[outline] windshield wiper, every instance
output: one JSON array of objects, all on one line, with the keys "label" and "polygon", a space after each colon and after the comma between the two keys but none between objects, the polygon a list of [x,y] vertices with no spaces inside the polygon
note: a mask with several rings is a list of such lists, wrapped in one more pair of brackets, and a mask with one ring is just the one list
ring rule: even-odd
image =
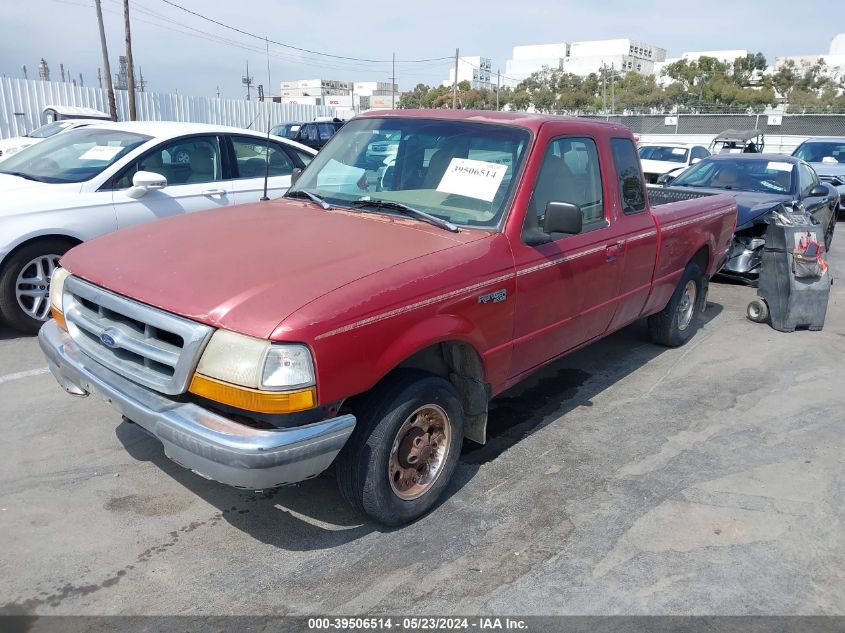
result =
[{"label": "windshield wiper", "polygon": [[332,208],[330,204],[318,196],[306,190],[289,190],[281,197],[290,198],[300,197],[299,198],[304,197],[317,204],[325,210],[331,210]]},{"label": "windshield wiper", "polygon": [[0,170],[0,173],[16,176],[29,180],[39,182],[45,182],[44,180],[23,172],[12,172]]},{"label": "windshield wiper", "polygon": [[368,199],[364,198],[350,203],[350,206],[357,207],[371,206],[377,208],[395,210],[404,214],[429,223],[433,225],[448,231],[458,233],[459,227],[452,223],[409,206],[397,202],[377,199]]}]

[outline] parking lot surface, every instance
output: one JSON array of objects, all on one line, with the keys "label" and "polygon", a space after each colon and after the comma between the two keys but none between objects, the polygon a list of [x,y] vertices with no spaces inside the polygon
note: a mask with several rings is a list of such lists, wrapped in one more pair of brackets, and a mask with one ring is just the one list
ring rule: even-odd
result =
[{"label": "parking lot surface", "polygon": [[[343,504],[331,473],[293,487],[259,493],[238,491],[201,478],[165,459],[161,446],[97,398],[76,399],[64,394],[47,371],[35,339],[0,329],[0,528],[4,554],[0,559],[0,605],[3,613],[32,614],[456,614],[845,614],[845,397],[841,386],[845,365],[845,284],[834,284],[824,332],[783,334],[744,318],[752,288],[713,283],[703,327],[686,347],[668,350],[648,343],[643,324],[637,324],[562,360],[494,401],[491,441],[484,447],[467,446],[446,499],[436,510],[413,525],[391,531],[363,522]],[[845,278],[845,234],[835,241],[831,261],[835,277]]]}]

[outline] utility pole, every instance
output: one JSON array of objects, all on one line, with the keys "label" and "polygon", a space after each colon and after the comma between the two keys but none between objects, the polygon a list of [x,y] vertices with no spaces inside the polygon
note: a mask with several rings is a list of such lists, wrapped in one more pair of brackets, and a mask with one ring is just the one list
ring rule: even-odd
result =
[{"label": "utility pole", "polygon": [[396,86],[395,79],[396,81],[395,74],[395,51],[392,56],[392,65],[391,88],[392,99],[391,104],[391,108],[395,110],[395,98]]},{"label": "utility pole", "polygon": [[217,86],[216,89],[216,96],[218,100],[220,97],[220,93],[219,86]]},{"label": "utility pole", "polygon": [[500,70],[501,69],[497,69],[497,79],[496,100],[496,109],[498,112],[499,108],[499,103],[500,81],[501,77]]},{"label": "utility pole", "polygon": [[247,90],[247,95],[246,100],[248,101],[251,99],[250,88],[253,82],[253,78],[249,74],[248,59],[246,65],[246,75],[242,79],[242,84],[246,86]]},{"label": "utility pole", "polygon": [[62,84],[66,82],[65,74],[65,71],[63,63],[60,63],[60,72]]},{"label": "utility pole", "polygon": [[[103,61],[104,65],[103,67],[106,86],[110,117],[112,121],[117,121],[116,106],[109,61],[101,5],[101,0],[95,0],[95,5],[98,23]],[[102,77],[98,67],[98,77],[102,88]]]},{"label": "utility pole", "polygon": [[611,65],[611,114],[614,114],[615,110],[615,65],[613,62]]},{"label": "utility pole", "polygon": [[79,76],[79,83],[80,87],[84,86],[83,77],[82,73],[80,71]]},{"label": "utility pole", "polygon": [[127,81],[129,108],[129,117],[130,121],[136,121],[135,87],[134,69],[131,45],[131,36],[129,12],[129,0],[124,0],[125,41],[126,45],[127,69]]},{"label": "utility pole", "polygon": [[22,70],[25,81],[28,77],[27,69],[26,65],[22,65]]},{"label": "utility pole", "polygon": [[605,114],[607,113],[606,75],[606,67],[603,62],[601,67],[602,87],[602,99],[603,107],[602,109]]},{"label": "utility pole", "polygon": [[456,47],[455,64],[454,74],[453,89],[453,96],[452,109],[457,109],[457,95],[458,73],[459,53],[459,49]]}]

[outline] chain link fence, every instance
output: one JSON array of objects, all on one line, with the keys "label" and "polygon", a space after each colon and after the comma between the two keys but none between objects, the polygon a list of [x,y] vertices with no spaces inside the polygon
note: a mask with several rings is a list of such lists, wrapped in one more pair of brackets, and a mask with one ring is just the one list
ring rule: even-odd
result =
[{"label": "chain link fence", "polygon": [[604,116],[590,115],[583,118],[611,121],[627,126],[636,134],[676,134],[680,135],[699,134],[715,135],[727,129],[758,129],[768,135],[809,137],[814,136],[845,136],[845,114],[784,114],[780,115],[754,114],[681,114],[677,115],[610,115]]}]

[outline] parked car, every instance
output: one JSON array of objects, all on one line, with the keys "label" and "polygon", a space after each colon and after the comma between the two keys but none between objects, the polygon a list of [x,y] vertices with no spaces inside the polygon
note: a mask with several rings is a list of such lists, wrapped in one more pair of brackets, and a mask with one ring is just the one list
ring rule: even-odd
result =
[{"label": "parked car", "polygon": [[271,134],[280,137],[295,140],[303,124],[302,122],[287,122],[289,123],[280,124],[270,129]]},{"label": "parked car", "polygon": [[[94,391],[163,442],[166,456],[214,480],[246,489],[265,489],[314,477],[334,462],[342,494],[361,512],[386,525],[406,524],[430,510],[447,487],[465,439],[485,443],[488,400],[548,363],[635,320],[648,316],[651,338],[664,345],[679,346],[691,339],[705,302],[708,280],[725,258],[736,219],[736,202],[728,195],[651,207],[630,130],[603,122],[519,113],[426,110],[365,114],[348,122],[324,151],[318,154],[283,199],[167,220],[114,233],[67,252],[50,288],[55,319],[44,325],[38,338],[54,374],[65,389],[80,396]],[[379,191],[369,178],[366,148],[374,130],[400,131],[401,140],[389,188]]]},{"label": "parked car", "polygon": [[317,150],[321,149],[344,124],[341,120],[337,119],[331,120],[319,121],[303,123],[296,135],[292,140]]},{"label": "parked car", "polygon": [[736,198],[738,209],[737,227],[730,254],[721,273],[754,284],[758,276],[770,213],[783,203],[797,203],[822,226],[826,250],[830,248],[835,227],[836,211],[841,201],[835,187],[821,181],[811,166],[804,161],[793,157],[770,154],[723,154],[712,156],[691,167],[671,182],[672,190],[690,195],[704,195],[728,192]]},{"label": "parked car", "polygon": [[[80,242],[117,229],[174,215],[256,201],[263,193],[267,134],[211,125],[162,122],[137,122],[133,123],[99,123],[52,136],[0,163],[0,315],[9,325],[24,332],[34,332],[49,315],[48,295],[50,274],[63,253]],[[268,192],[280,196],[290,184],[292,169],[304,167],[315,152],[310,148],[273,136],[270,141]]]},{"label": "parked car", "polygon": [[810,164],[818,175],[819,179],[837,188],[840,195],[840,204],[838,212],[838,219],[845,219],[845,137],[820,137],[806,140],[793,152],[793,156]]},{"label": "parked car", "polygon": [[763,153],[765,145],[765,136],[763,132],[757,129],[749,130],[738,130],[730,129],[722,132],[715,137],[711,143],[710,149],[712,154],[727,153]]},{"label": "parked car", "polygon": [[710,156],[710,151],[702,145],[677,143],[641,143],[638,150],[644,175],[648,183],[653,184],[657,183],[659,177],[667,173],[677,175],[689,166],[698,162],[702,159]]},{"label": "parked car", "polygon": [[98,123],[98,121],[90,119],[62,119],[42,126],[22,136],[0,140],[0,161],[13,155],[24,148],[34,145],[56,134],[80,127],[82,127]]}]

